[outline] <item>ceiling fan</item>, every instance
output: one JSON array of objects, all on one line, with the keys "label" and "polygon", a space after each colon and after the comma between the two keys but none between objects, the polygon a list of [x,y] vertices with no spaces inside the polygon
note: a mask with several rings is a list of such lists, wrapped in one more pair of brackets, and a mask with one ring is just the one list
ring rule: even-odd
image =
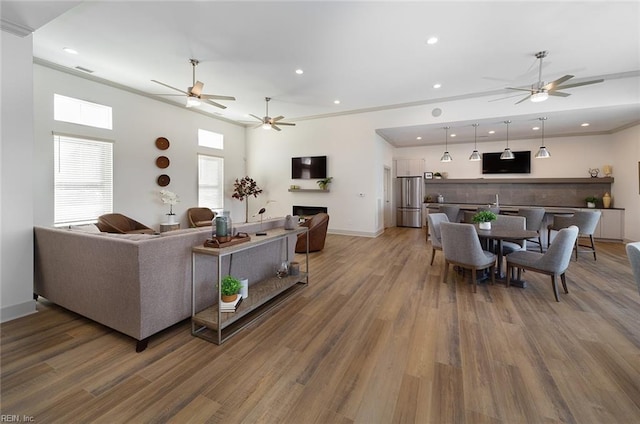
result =
[{"label": "ceiling fan", "polygon": [[273,118],[269,117],[268,106],[268,102],[272,99],[269,97],[265,97],[266,105],[266,113],[263,119],[255,115],[251,114],[249,115],[261,121],[261,123],[253,128],[261,127],[265,129],[269,129],[272,128],[278,131],[282,130],[277,126],[281,125],[292,126],[296,125],[293,123],[280,122],[283,118],[284,120],[284,116],[280,116]]},{"label": "ceiling fan", "polygon": [[[235,97],[229,96],[214,95],[208,94],[203,94],[202,91],[204,85],[201,81],[196,81],[195,72],[196,67],[200,62],[194,58],[189,60],[192,66],[192,86],[187,88],[187,92],[156,80],[151,80],[151,81],[161,85],[179,92],[187,96],[187,100],[186,107],[191,107],[200,105],[201,100],[214,106],[224,109],[226,109],[226,106],[215,102],[211,99],[220,100],[236,100]],[[178,94],[169,94],[173,96]]]},{"label": "ceiling fan", "polygon": [[548,51],[540,51],[534,55],[539,61],[539,77],[538,82],[531,85],[531,88],[524,88],[506,87],[510,90],[527,91],[529,94],[514,104],[519,104],[529,99],[533,102],[540,102],[545,100],[550,96],[568,97],[571,94],[558,91],[561,90],[603,82],[605,79],[600,79],[571,84],[561,85],[575,76],[573,75],[566,75],[549,83],[542,82],[542,63],[544,58],[548,55]]}]

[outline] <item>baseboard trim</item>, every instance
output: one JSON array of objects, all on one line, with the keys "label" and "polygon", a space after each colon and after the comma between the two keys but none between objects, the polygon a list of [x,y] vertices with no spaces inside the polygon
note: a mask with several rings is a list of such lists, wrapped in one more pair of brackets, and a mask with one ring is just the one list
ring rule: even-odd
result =
[{"label": "baseboard trim", "polygon": [[37,312],[36,307],[36,301],[32,299],[26,302],[21,303],[0,308],[0,322],[5,322],[9,321],[29,315]]},{"label": "baseboard trim", "polygon": [[374,233],[368,232],[355,231],[341,230],[337,230],[333,229],[326,232],[329,234],[353,236],[375,238],[384,233],[384,229],[379,230]]}]

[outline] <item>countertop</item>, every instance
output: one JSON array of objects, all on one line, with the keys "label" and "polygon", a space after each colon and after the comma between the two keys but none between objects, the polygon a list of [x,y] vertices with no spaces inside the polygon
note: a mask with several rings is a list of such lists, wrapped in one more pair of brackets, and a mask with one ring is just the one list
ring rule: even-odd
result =
[{"label": "countertop", "polygon": [[[517,212],[519,208],[534,207],[543,207],[547,213],[572,213],[576,210],[581,209],[587,209],[586,206],[558,206],[536,205],[514,205],[500,204],[499,206],[501,213],[502,211],[509,212]],[[424,204],[427,208],[438,209],[440,205],[459,205],[461,210],[475,211],[479,206],[485,207],[490,205],[486,203],[449,203],[425,202]],[[624,208],[613,208],[595,208],[595,210],[602,210],[606,209],[617,210],[624,210]]]}]

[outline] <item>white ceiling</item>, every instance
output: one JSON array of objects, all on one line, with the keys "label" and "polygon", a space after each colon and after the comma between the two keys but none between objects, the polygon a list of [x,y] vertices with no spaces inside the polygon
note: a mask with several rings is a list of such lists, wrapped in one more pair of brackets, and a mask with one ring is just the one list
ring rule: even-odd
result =
[{"label": "white ceiling", "polygon": [[[150,81],[154,79],[185,90],[192,84],[190,58],[201,60],[195,77],[204,83],[204,93],[236,96],[237,101],[218,101],[229,107],[225,110],[203,105],[201,110],[235,121],[254,123],[247,113],[264,116],[266,95],[273,98],[269,106],[270,116],[282,115],[301,126],[305,119],[364,110],[380,110],[420,104],[436,107],[449,99],[486,99],[487,104],[501,109],[489,119],[476,120],[484,129],[508,119],[515,121],[509,135],[514,138],[531,138],[531,122],[542,114],[549,117],[547,136],[611,132],[640,121],[640,3],[636,1],[541,2],[537,1],[400,2],[288,1],[227,2],[217,1],[89,1],[68,3],[69,10],[36,29],[33,37],[35,58],[69,69],[80,67],[95,71],[91,76],[155,95],[172,92]],[[572,82],[604,77],[605,83],[571,89],[569,98],[549,98],[538,111],[530,104],[513,105],[520,97],[497,100],[515,94],[505,86],[528,86],[538,80],[535,53],[547,49],[550,55],[544,60],[543,79],[548,82],[566,74],[576,75]],[[425,123],[409,127],[380,129],[378,133],[397,146],[443,143],[443,125],[458,128],[459,140],[473,140],[472,121],[438,122],[425,118]],[[33,20],[43,2],[2,2],[2,20]],[[425,43],[431,35],[440,38],[435,46]],[[172,96],[162,98],[184,104],[185,98]],[[80,53],[74,56],[61,50],[70,46]],[[591,127],[575,126],[589,120]],[[293,72],[300,67],[305,72],[301,76]]]}]

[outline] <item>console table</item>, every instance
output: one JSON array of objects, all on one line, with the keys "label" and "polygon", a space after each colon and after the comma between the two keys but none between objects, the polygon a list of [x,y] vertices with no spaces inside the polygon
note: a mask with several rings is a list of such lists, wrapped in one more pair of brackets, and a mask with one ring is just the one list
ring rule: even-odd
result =
[{"label": "console table", "polygon": [[[219,345],[283,301],[295,290],[294,286],[300,283],[306,286],[308,282],[309,266],[309,254],[307,249],[304,269],[300,269],[299,275],[290,275],[280,278],[276,276],[276,271],[281,262],[289,261],[290,239],[296,240],[298,234],[305,233],[308,239],[308,229],[304,227],[298,227],[290,231],[280,228],[268,230],[267,235],[258,236],[254,233],[250,235],[250,241],[222,248],[213,248],[198,246],[192,248],[192,334]],[[272,266],[268,266],[259,279],[250,283],[248,297],[241,301],[235,312],[220,312],[221,295],[219,288],[223,275],[223,258],[228,257],[230,270],[234,255],[242,252],[247,253],[251,250],[271,243],[280,250],[280,262],[274,262]],[[215,293],[213,304],[202,306],[198,298],[199,291],[196,286],[196,258],[202,254],[206,258],[217,261],[217,274],[211,279],[204,289]],[[282,241],[285,246],[285,254],[282,256]],[[247,261],[243,266],[251,266],[251,262]]]}]

